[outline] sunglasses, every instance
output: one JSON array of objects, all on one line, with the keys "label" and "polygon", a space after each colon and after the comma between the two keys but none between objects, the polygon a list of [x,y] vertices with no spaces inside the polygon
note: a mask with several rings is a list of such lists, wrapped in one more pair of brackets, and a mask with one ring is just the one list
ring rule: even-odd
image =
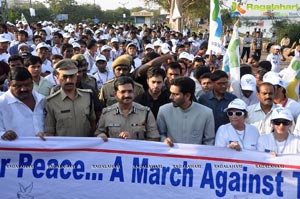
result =
[{"label": "sunglasses", "polygon": [[227,116],[234,116],[232,115],[239,117],[243,116],[245,113],[242,111],[234,111],[236,112],[232,111],[228,111],[227,114]]},{"label": "sunglasses", "polygon": [[275,125],[278,125],[279,126],[280,124],[284,124],[282,125],[287,126],[291,124],[291,122],[287,120],[274,120],[271,122]]}]

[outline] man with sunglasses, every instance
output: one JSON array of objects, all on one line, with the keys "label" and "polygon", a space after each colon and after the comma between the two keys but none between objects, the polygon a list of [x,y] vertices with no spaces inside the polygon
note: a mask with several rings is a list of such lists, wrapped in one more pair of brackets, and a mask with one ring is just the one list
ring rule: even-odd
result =
[{"label": "man with sunglasses", "polygon": [[278,155],[289,154],[295,154],[300,153],[300,146],[299,139],[290,133],[289,130],[292,124],[293,118],[291,112],[286,108],[278,107],[273,110],[271,118],[272,130],[269,134],[263,135],[260,136],[258,140],[258,151],[260,151],[270,153],[276,156]]},{"label": "man with sunglasses", "polygon": [[217,132],[215,142],[215,146],[232,148],[233,149],[239,151],[243,149],[252,150],[256,150],[258,137],[259,137],[259,133],[256,127],[245,123],[245,121],[248,115],[247,110],[246,111],[247,105],[243,100],[237,98],[232,101],[224,111],[226,112],[229,119],[230,123],[220,126]]}]

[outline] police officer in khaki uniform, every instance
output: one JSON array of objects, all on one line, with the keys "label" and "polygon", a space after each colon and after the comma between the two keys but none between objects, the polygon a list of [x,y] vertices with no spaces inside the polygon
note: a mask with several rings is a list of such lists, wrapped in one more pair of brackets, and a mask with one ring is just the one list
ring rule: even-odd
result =
[{"label": "police officer in khaki uniform", "polygon": [[106,108],[104,108],[98,124],[98,127],[95,133],[96,136],[101,137],[107,142],[107,137],[116,138],[130,139],[149,140],[159,141],[159,133],[156,124],[155,119],[150,109],[137,103],[133,102],[134,96],[134,82],[131,78],[126,76],[118,77],[114,83],[114,90],[115,96],[118,102]]},{"label": "police officer in khaki uniform", "polygon": [[[118,77],[123,76],[129,76],[130,72],[132,59],[131,56],[127,55],[122,55],[116,59],[112,64],[113,71],[115,75],[115,78],[105,83],[100,90],[99,98],[103,103],[105,107],[110,106],[117,102],[117,99],[115,98],[114,83]],[[137,96],[145,92],[142,85],[135,82],[134,83],[134,96]]]},{"label": "police officer in khaki uniform", "polygon": [[90,90],[80,89],[76,88],[77,75],[78,69],[76,65],[76,61],[69,59],[65,59],[60,61],[54,65],[54,69],[56,70],[56,74],[61,86],[60,90],[59,90],[52,95],[46,98],[45,107],[46,118],[45,119],[45,131],[46,135],[63,136],[71,136],[84,137],[93,136],[93,132],[95,131],[96,127],[94,107],[91,93],[93,92]]},{"label": "police officer in khaki uniform", "polygon": [[90,75],[87,74],[87,69],[88,63],[85,58],[84,55],[80,54],[75,54],[77,55],[73,55],[71,59],[77,61],[79,69],[81,67],[82,67],[86,70],[81,71],[83,72],[81,82],[82,82],[90,86],[95,90],[98,95],[99,93],[97,85],[96,79]]}]

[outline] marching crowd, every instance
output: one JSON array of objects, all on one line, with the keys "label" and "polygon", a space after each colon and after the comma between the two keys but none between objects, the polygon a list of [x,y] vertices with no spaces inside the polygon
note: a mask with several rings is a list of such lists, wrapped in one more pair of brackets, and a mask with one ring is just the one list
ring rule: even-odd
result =
[{"label": "marching crowd", "polygon": [[[262,40],[261,32],[255,30],[251,37],[248,31],[243,39],[240,73],[240,82],[231,81],[230,75],[222,70],[223,52],[207,52],[209,35],[207,31],[198,33],[185,29],[182,33],[171,30],[167,26],[157,25],[137,27],[124,24],[117,26],[105,23],[101,24],[88,24],[80,23],[63,25],[45,21],[31,25],[23,22],[0,24],[0,83],[2,92],[0,98],[0,133],[2,140],[14,140],[18,137],[37,136],[44,140],[49,136],[60,136],[99,137],[106,141],[111,138],[147,140],[164,142],[171,147],[176,143],[211,145],[231,148],[235,150],[256,150],[276,155],[287,154],[295,154],[300,152],[299,138],[300,130],[300,106],[299,102],[287,97],[287,84],[282,78],[279,62],[285,60],[281,55],[281,49],[288,47],[273,39],[267,49],[271,51],[266,60],[261,60]],[[300,44],[296,40],[289,53],[299,61]],[[227,31],[223,43],[225,48],[228,46],[232,32]]]}]

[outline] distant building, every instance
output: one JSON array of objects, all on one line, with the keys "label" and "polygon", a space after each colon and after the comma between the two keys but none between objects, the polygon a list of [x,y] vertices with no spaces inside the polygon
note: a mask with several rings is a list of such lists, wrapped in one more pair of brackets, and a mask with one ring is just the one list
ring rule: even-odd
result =
[{"label": "distant building", "polygon": [[132,12],[131,15],[132,16],[135,18],[135,25],[138,26],[142,26],[143,24],[147,24],[149,26],[151,25],[152,21],[154,15],[153,12],[150,12],[146,10],[141,10],[143,11],[136,12]]},{"label": "distant building", "polygon": [[13,6],[20,6],[26,4],[30,4],[31,0],[7,0],[7,4],[8,8],[12,7]]}]

